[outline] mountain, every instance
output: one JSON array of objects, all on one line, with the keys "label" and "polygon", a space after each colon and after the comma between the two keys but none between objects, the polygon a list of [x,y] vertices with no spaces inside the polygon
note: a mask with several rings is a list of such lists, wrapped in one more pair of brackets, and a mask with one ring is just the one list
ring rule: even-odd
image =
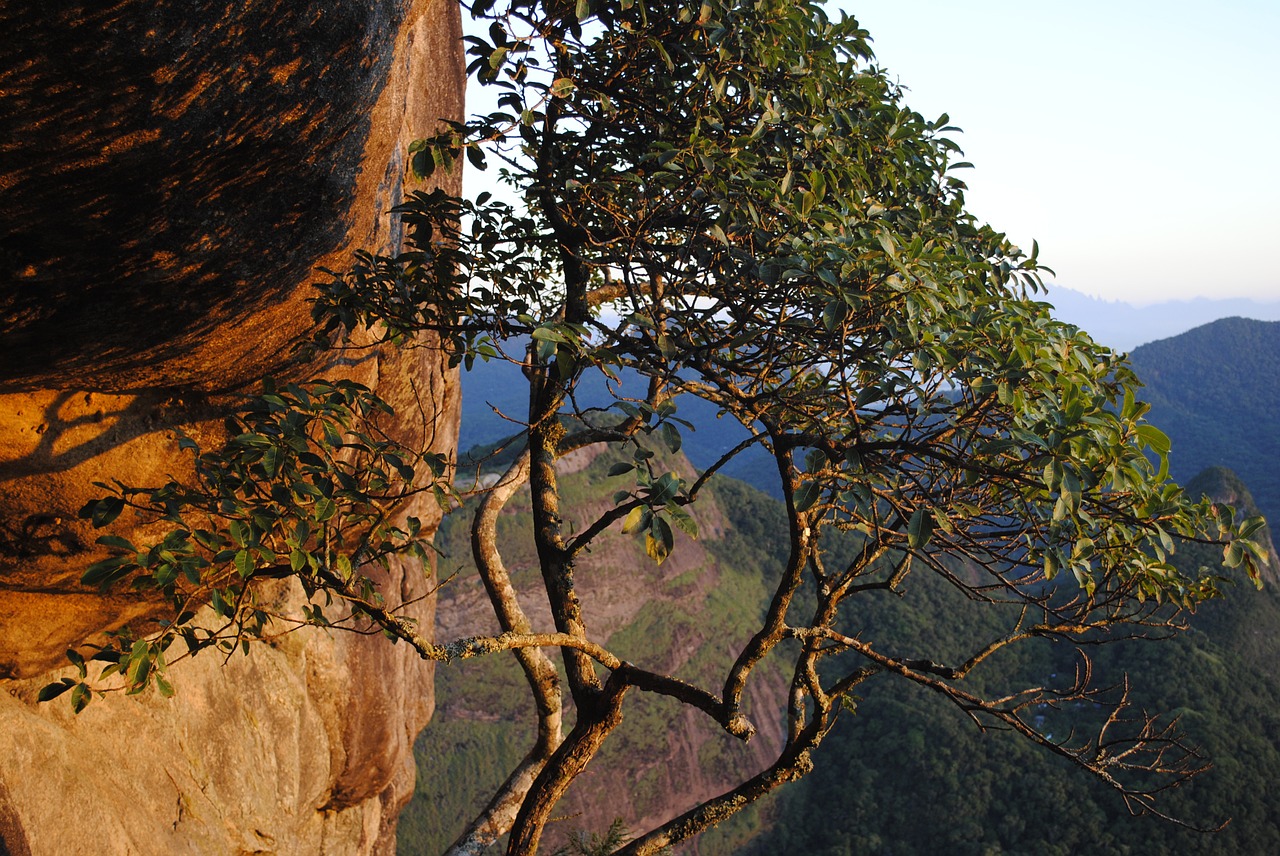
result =
[{"label": "mountain", "polygon": [[[1271,783],[1280,775],[1280,679],[1273,667],[1280,655],[1280,593],[1273,584],[1261,593],[1243,585],[1227,599],[1201,607],[1192,632],[1164,642],[1129,641],[1091,651],[1099,683],[1118,684],[1129,673],[1138,707],[1175,712],[1218,768],[1162,800],[1163,808],[1191,823],[1209,827],[1233,820],[1213,837],[1152,818],[1130,818],[1120,798],[1092,778],[1010,734],[982,733],[960,710],[908,685],[874,683],[840,719],[816,755],[814,773],[679,851],[707,856],[790,853],[842,856],[855,853],[933,854],[1122,852],[1138,856],[1168,853],[1280,853],[1280,829],[1272,823]],[[779,545],[756,534],[781,512],[777,501],[747,486],[725,479],[701,516],[705,536],[698,542],[683,540],[662,567],[643,560],[636,541],[617,533],[594,549],[579,572],[585,613],[627,659],[671,668],[680,676],[704,681],[727,654],[723,639],[737,636],[779,559]],[[506,657],[467,661],[438,670],[438,714],[417,742],[418,790],[400,822],[400,853],[440,853],[531,741],[520,674]],[[777,738],[766,733],[760,745],[737,746],[687,711],[641,694],[629,701],[622,729],[558,812],[571,820],[556,826],[556,838],[578,828],[599,832],[620,815],[633,829],[723,785],[726,766],[759,764]],[[967,635],[996,621],[989,608],[968,601],[936,575],[913,575],[904,597],[877,601],[857,615],[861,631],[886,644],[964,647]],[[441,589],[437,629],[442,639],[493,628],[466,556],[466,515],[446,520],[441,529],[442,571],[459,573]],[[1080,665],[1073,648],[1045,641],[1020,648],[975,679],[991,687],[1037,675],[1050,682]],[[597,511],[609,502],[611,453],[570,460],[561,482],[574,508]],[[527,546],[528,511],[514,503],[500,524],[509,566],[517,575],[536,576],[536,560]],[[1253,512],[1252,498],[1235,474],[1218,468],[1195,479],[1190,488]],[[1090,723],[1096,711],[1079,705],[1043,712],[1054,733]],[[1183,546],[1176,561],[1212,565],[1221,555],[1216,550]],[[786,688],[780,673],[755,701],[778,710]]]},{"label": "mountain", "polygon": [[1130,351],[1141,344],[1178,335],[1202,324],[1205,320],[1237,316],[1270,321],[1280,320],[1280,300],[1258,301],[1244,298],[1216,299],[1201,298],[1160,302],[1139,307],[1125,302],[1100,299],[1057,285],[1051,285],[1045,299],[1055,307],[1055,316],[1088,331],[1095,340],[1121,351]]},{"label": "mountain", "polygon": [[[1280,680],[1273,667],[1280,655],[1280,601],[1273,560],[1269,588],[1259,593],[1244,585],[1224,599],[1202,607],[1189,633],[1161,642],[1134,640],[1101,647],[1092,652],[1095,675],[1102,685],[1131,676],[1135,703],[1142,709],[1175,711],[1183,727],[1215,767],[1160,801],[1163,810],[1192,825],[1210,828],[1231,820],[1221,831],[1209,834],[1148,817],[1134,818],[1107,787],[1008,734],[983,734],[961,714],[926,693],[894,688],[860,701],[856,715],[839,721],[824,745],[813,772],[780,797],[771,825],[743,851],[748,856],[799,852],[814,856],[1018,853],[1057,854],[1275,853],[1280,847],[1271,786],[1280,769]],[[1256,514],[1253,501],[1240,480],[1231,472],[1214,468],[1195,478],[1189,488]],[[1019,667],[1046,675],[1074,668],[1061,646],[1046,644],[1027,652]],[[1218,551],[1184,544],[1174,561],[1191,565],[1216,563]],[[1069,727],[1073,717],[1089,717],[1078,707],[1044,713]]]},{"label": "mountain", "polygon": [[[939,853],[1271,853],[1280,848],[1270,784],[1280,772],[1280,682],[1273,667],[1280,658],[1280,601],[1274,558],[1266,589],[1259,593],[1242,584],[1222,600],[1202,607],[1189,634],[1158,644],[1135,641],[1096,650],[1094,672],[1105,683],[1131,675],[1140,707],[1177,711],[1182,725],[1216,767],[1165,799],[1164,810],[1194,825],[1212,827],[1231,820],[1221,831],[1209,835],[1149,818],[1133,818],[1106,788],[1006,735],[985,735],[926,695],[896,688],[861,701],[856,715],[836,724],[813,773],[778,798],[773,823],[743,851],[748,854],[797,853],[832,856],[858,853],[928,854]],[[1280,442],[1280,412],[1275,395],[1280,378],[1280,324],[1230,317],[1136,349],[1132,358],[1152,407],[1150,419],[1173,438],[1172,469],[1191,493],[1234,505],[1242,515],[1280,512],[1275,463]],[[1072,667],[1052,645],[1030,652],[1022,667],[1046,672]],[[1217,564],[1218,550],[1184,544],[1174,560],[1192,566]],[[1257,491],[1257,503],[1243,480],[1223,465],[1235,467]],[[920,616],[919,626],[933,626],[945,616]]]},{"label": "mountain", "polygon": [[[699,540],[679,536],[674,553],[659,566],[646,557],[640,541],[615,530],[605,533],[578,562],[575,576],[587,625],[623,659],[705,686],[722,677],[734,654],[726,639],[742,639],[760,622],[770,570],[785,562],[786,544],[758,537],[761,525],[781,526],[779,502],[735,481],[725,480],[698,504]],[[619,817],[633,830],[641,830],[730,787],[742,769],[761,770],[775,757],[782,743],[782,722],[763,713],[784,710],[788,681],[776,663],[767,660],[747,696],[747,711],[761,730],[747,745],[731,737],[702,714],[660,695],[636,692],[627,698],[623,723],[556,810],[570,822],[553,824],[545,853],[576,828],[600,833]],[[399,852],[408,855],[440,853],[457,837],[533,742],[527,686],[513,658],[501,655],[459,662],[437,670],[437,714],[417,740],[418,790],[399,820]],[[473,503],[445,519],[435,542],[441,551],[436,633],[440,640],[496,630],[496,623],[470,557],[468,526]],[[608,477],[610,466],[623,460],[621,453],[594,448],[573,453],[561,462],[559,481],[567,520],[579,526],[607,508],[620,479]],[[528,535],[531,515],[527,487],[514,498],[499,520],[498,539],[517,588],[536,594],[540,589],[537,558]],[[710,856],[731,856],[745,837],[763,827],[763,819],[752,809],[715,834],[715,844],[701,843],[680,851]],[[536,628],[552,625],[544,597],[521,601]],[[660,467],[693,476],[687,459],[661,453]]]},{"label": "mountain", "polygon": [[1280,323],[1226,317],[1177,336],[1144,345],[1132,351],[1131,362],[1145,386],[1141,396],[1152,405],[1147,419],[1170,436],[1173,443],[1170,459],[1171,474],[1183,483],[1207,467],[1224,466],[1245,478],[1263,514],[1275,522],[1280,516]]},{"label": "mountain", "polygon": [[[1280,599],[1274,560],[1262,593],[1244,585],[1198,611],[1191,632],[1161,643],[1133,640],[1092,651],[1097,678],[1117,684],[1131,675],[1138,707],[1173,712],[1217,767],[1162,801],[1162,808],[1193,825],[1226,828],[1211,835],[1151,818],[1131,818],[1120,798],[1100,783],[1011,735],[982,733],[961,712],[909,687],[873,687],[836,726],[816,756],[814,773],[692,845],[699,854],[873,854],[1114,852],[1131,854],[1280,852],[1271,788],[1280,768]],[[1273,391],[1280,380],[1280,323],[1228,318],[1134,350],[1133,359],[1153,407],[1150,418],[1173,438],[1172,469],[1190,492],[1233,504],[1245,515],[1276,507],[1275,448],[1280,422]],[[771,565],[774,546],[750,535],[778,508],[775,500],[728,480],[718,485],[713,524],[681,566],[622,576],[615,569],[644,567],[635,543],[620,536],[591,554],[593,589],[582,598],[602,610],[614,645],[630,645],[627,655],[696,670],[716,656],[714,639],[745,616],[740,610]],[[401,853],[435,852],[457,833],[484,793],[522,753],[529,735],[518,727],[519,675],[506,662],[483,661],[439,670],[439,714],[417,744],[420,785],[401,823]],[[630,811],[632,820],[671,810],[690,785],[714,788],[716,766],[729,760],[713,736],[691,738],[678,714],[642,704],[627,715],[650,727],[665,715],[675,724],[663,736],[622,735],[590,789],[571,798],[569,826],[601,831],[618,814]],[[867,632],[881,639],[962,641],[962,634],[989,617],[933,577],[914,578],[910,596],[858,615]],[[485,612],[466,565],[462,525],[447,520],[442,528],[443,568],[463,571],[441,593],[438,629],[442,637],[457,635]],[[994,667],[982,680],[1003,682],[1011,675],[1070,675],[1079,664],[1072,648],[1045,641]],[[685,440],[689,456],[713,454],[717,444],[737,442],[713,412],[689,401],[680,411],[699,425]],[[576,504],[608,502],[607,455],[583,463],[565,480]],[[469,374],[465,393],[473,412],[518,390],[510,363],[487,366],[478,393]],[[1044,711],[1055,734],[1097,716],[1087,708]],[[1220,550],[1183,544],[1174,560],[1194,566],[1218,564]],[[527,524],[514,509],[505,524],[512,533]],[[491,437],[512,433],[512,425],[490,422]],[[689,745],[698,759],[714,758],[711,768],[689,761]],[[534,559],[518,556],[511,564],[529,571]],[[608,403],[585,389],[581,402]],[[693,545],[681,541],[671,561]],[[1258,485],[1257,505],[1245,484]]]}]

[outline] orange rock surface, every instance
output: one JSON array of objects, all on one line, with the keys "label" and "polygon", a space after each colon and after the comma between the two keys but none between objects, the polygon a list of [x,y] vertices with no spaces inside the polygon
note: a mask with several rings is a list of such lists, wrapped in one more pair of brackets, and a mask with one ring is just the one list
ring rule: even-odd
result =
[{"label": "orange rock surface", "polygon": [[[187,466],[172,437],[176,427],[210,443],[217,440],[222,413],[264,376],[301,377],[316,369],[291,362],[291,345],[308,330],[308,292],[318,267],[341,268],[356,248],[387,249],[401,238],[388,210],[402,198],[407,144],[462,112],[462,55],[458,7],[442,0],[217,2],[213,0],[123,0],[106,6],[79,1],[0,6],[0,90],[6,126],[0,140],[0,565],[0,853],[391,853],[396,813],[413,790],[412,739],[432,714],[432,670],[408,651],[381,638],[305,631],[226,662],[210,654],[175,667],[176,698],[108,696],[75,718],[64,701],[36,704],[38,688],[61,673],[66,647],[154,613],[155,605],[125,591],[104,594],[79,585],[80,573],[101,555],[77,510],[110,478],[141,486],[161,482]],[[363,352],[342,370],[404,407],[403,436],[445,452],[456,442],[457,382],[434,349],[390,354]],[[431,591],[430,568],[397,566],[387,588],[408,601]],[[414,607],[429,627],[434,604],[428,597]]]}]

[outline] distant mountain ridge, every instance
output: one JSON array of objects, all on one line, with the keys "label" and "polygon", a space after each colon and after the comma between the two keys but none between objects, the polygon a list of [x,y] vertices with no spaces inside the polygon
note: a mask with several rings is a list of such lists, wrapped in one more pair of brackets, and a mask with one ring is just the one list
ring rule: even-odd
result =
[{"label": "distant mountain ridge", "polygon": [[[471,370],[463,373],[462,424],[458,447],[465,467],[467,450],[497,443],[519,432],[522,427],[518,420],[526,416],[528,409],[528,388],[517,364],[506,360],[495,359],[488,362],[476,361]],[[731,416],[720,414],[716,404],[688,395],[676,398],[677,416],[694,424],[697,430],[682,431],[683,452],[697,469],[704,471],[748,436],[747,430]],[[732,459],[721,472],[725,475],[742,480],[767,493],[780,497],[780,484],[771,456],[757,446]],[[594,373],[587,376],[574,392],[578,408],[608,408],[616,402],[602,374]],[[623,395],[643,396],[644,385],[637,374],[623,371],[620,384],[611,385]],[[520,354],[523,347],[516,342],[507,344],[507,353]]]},{"label": "distant mountain ridge", "polygon": [[1184,333],[1210,320],[1237,316],[1266,321],[1280,321],[1280,298],[1268,301],[1258,301],[1244,298],[1176,300],[1157,303],[1139,307],[1125,302],[1100,299],[1057,285],[1051,285],[1044,299],[1055,307],[1055,316],[1088,331],[1095,340],[1119,351],[1131,351],[1138,346]]}]

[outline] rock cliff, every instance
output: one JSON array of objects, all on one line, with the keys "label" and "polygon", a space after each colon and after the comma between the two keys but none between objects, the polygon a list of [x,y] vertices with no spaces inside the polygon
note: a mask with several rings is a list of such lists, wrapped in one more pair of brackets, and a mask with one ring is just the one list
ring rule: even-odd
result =
[{"label": "rock cliff", "polygon": [[[456,441],[457,384],[431,347],[386,354],[365,351],[328,368],[295,364],[289,347],[307,329],[309,288],[317,267],[342,267],[353,249],[393,247],[401,237],[387,211],[401,199],[406,145],[462,111],[462,62],[458,8],[445,0],[341,0],[241,3],[224,0],[128,0],[103,4],[65,1],[0,6],[0,117],[0,315],[0,780],[0,854],[53,854],[86,848],[99,853],[379,853],[393,850],[396,814],[413,789],[412,740],[433,711],[432,670],[401,646],[351,634],[297,633],[225,663],[209,654],[175,667],[176,698],[110,696],[73,718],[64,702],[37,706],[34,694],[58,672],[66,647],[154,614],[155,605],[126,593],[102,594],[77,582],[99,549],[76,513],[102,479],[152,485],[183,468],[171,430],[214,441],[222,413],[266,375],[300,378],[320,369],[366,382],[400,410],[403,438],[443,452]],[[408,601],[430,592],[430,568],[393,567],[387,590]],[[434,605],[428,597],[414,607],[429,625]]]}]

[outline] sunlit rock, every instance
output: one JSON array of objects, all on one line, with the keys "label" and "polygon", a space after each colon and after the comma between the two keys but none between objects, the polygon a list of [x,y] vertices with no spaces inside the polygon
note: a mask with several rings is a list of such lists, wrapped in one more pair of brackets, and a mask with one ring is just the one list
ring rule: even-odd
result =
[{"label": "sunlit rock", "polygon": [[[308,290],[318,267],[342,267],[355,248],[390,248],[400,239],[387,211],[401,199],[406,145],[462,111],[462,64],[457,6],[442,2],[193,2],[126,0],[120,3],[12,3],[0,8],[0,93],[6,125],[0,137],[0,313],[0,686],[0,852],[41,854],[89,848],[101,853],[371,853],[391,850],[396,813],[413,788],[411,740],[432,713],[431,669],[402,647],[354,634],[296,633],[226,664],[210,653],[174,667],[177,698],[108,696],[74,718],[64,701],[37,706],[34,696],[64,662],[65,647],[153,614],[155,605],[126,592],[103,593],[79,585],[79,574],[98,557],[95,535],[75,513],[110,478],[138,485],[157,484],[188,466],[173,440],[173,428],[216,443],[222,413],[264,376],[302,377],[317,368],[295,363],[291,346],[308,327]],[[341,369],[404,408],[403,436],[447,452],[456,440],[456,381],[430,348],[400,354],[364,352]],[[395,567],[389,589],[410,601],[431,591],[426,569]],[[433,605],[428,597],[413,607],[429,627]]]}]

